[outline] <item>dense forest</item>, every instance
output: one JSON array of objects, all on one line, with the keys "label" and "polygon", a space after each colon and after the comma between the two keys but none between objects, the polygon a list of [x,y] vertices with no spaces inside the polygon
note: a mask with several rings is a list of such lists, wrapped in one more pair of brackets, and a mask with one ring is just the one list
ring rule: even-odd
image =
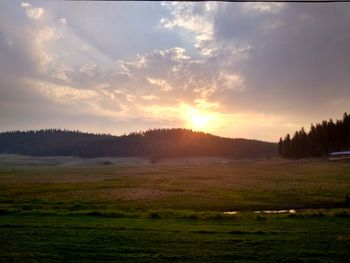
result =
[{"label": "dense forest", "polygon": [[316,157],[328,155],[330,152],[339,151],[350,150],[350,115],[344,112],[343,119],[334,122],[331,118],[329,121],[323,121],[314,125],[312,124],[308,133],[302,127],[300,131],[296,131],[292,138],[288,133],[284,139],[280,138],[279,145],[279,154],[284,157],[291,158]]},{"label": "dense forest", "polygon": [[157,129],[120,136],[115,136],[103,134],[96,134],[84,133],[77,131],[70,131],[55,129],[47,129],[36,131],[13,131],[0,133],[0,153],[32,155],[35,156],[68,156],[91,157],[109,156],[120,157],[135,157],[140,156],[153,158],[174,157],[200,157],[219,156],[237,158],[255,158],[272,156],[277,155],[277,144],[254,140],[225,138],[201,132],[197,132],[185,129]]}]

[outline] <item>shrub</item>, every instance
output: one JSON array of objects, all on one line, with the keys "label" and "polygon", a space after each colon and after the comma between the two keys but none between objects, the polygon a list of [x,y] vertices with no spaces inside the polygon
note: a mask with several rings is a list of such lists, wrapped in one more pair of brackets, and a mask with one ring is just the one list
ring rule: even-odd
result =
[{"label": "shrub", "polygon": [[10,213],[10,212],[6,210],[0,209],[0,217],[2,215],[6,215]]},{"label": "shrub", "polygon": [[345,199],[345,203],[347,207],[350,207],[350,198],[349,194],[346,194]]},{"label": "shrub", "polygon": [[335,213],[334,216],[337,217],[341,217],[346,218],[350,217],[350,214],[349,213],[345,211],[340,211],[342,212]]},{"label": "shrub", "polygon": [[149,217],[155,219],[161,218],[161,217],[159,213],[155,211],[152,211],[149,213]]},{"label": "shrub", "polygon": [[259,215],[257,217],[256,215],[256,220],[260,221],[264,221],[268,219],[267,218],[263,216]]}]

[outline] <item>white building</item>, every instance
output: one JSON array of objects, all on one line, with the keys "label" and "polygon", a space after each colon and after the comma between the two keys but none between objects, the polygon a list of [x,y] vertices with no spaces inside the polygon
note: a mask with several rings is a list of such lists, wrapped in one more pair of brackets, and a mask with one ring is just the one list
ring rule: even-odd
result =
[{"label": "white building", "polygon": [[341,160],[349,159],[350,161],[350,151],[341,151],[337,152],[334,152],[330,153],[329,158],[330,161],[334,161]]}]

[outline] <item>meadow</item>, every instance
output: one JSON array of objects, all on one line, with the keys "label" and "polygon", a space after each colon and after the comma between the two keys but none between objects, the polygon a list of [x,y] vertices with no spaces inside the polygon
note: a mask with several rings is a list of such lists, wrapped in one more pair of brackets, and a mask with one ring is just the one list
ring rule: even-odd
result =
[{"label": "meadow", "polygon": [[[35,158],[12,156],[0,156],[0,262],[102,262],[106,261],[129,262],[347,262],[350,257],[350,213],[348,196],[350,192],[350,163],[340,162],[329,162],[321,159],[294,161],[279,159],[254,160],[190,159],[166,160],[153,164],[141,159],[111,159]],[[275,211],[287,210],[280,213]]]}]

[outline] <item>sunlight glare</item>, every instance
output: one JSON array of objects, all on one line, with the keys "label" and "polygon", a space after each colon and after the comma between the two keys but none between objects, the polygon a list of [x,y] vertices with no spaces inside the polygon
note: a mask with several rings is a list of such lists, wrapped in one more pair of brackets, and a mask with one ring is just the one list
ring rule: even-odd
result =
[{"label": "sunlight glare", "polygon": [[198,111],[197,109],[191,109],[190,108],[188,116],[189,114],[190,123],[191,127],[196,130],[206,130],[210,127],[208,127],[212,119],[212,117],[210,114],[203,112]]}]

